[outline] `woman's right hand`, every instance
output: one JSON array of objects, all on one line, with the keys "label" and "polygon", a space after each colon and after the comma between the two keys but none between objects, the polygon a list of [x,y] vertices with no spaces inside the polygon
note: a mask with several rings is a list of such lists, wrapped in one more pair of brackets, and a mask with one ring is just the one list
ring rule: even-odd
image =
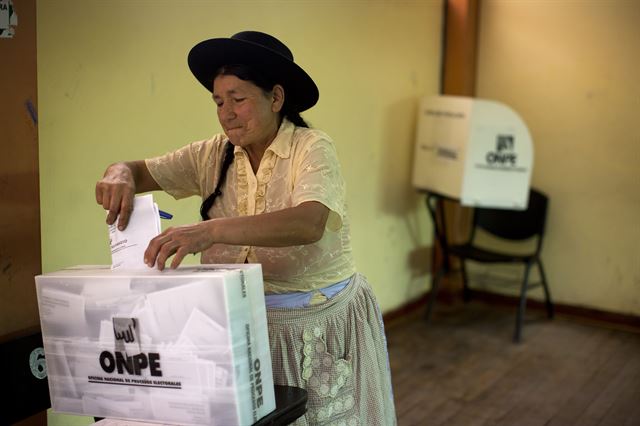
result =
[{"label": "woman's right hand", "polygon": [[133,202],[136,191],[136,183],[134,177],[134,173],[131,169],[130,165],[126,163],[115,163],[108,167],[102,179],[97,182],[95,191],[97,203],[103,206],[104,210],[108,210],[106,221],[110,226],[119,217],[117,226],[119,230],[124,230],[128,224],[133,208]]}]

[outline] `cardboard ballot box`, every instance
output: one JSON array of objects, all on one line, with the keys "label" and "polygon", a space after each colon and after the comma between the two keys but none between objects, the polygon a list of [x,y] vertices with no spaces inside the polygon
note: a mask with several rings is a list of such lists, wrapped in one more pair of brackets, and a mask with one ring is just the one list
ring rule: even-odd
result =
[{"label": "cardboard ballot box", "polygon": [[517,113],[507,106],[498,102],[464,97],[448,96],[423,97],[419,110],[413,172],[413,184],[415,188],[427,190],[460,200],[461,205],[511,209],[525,209],[527,205],[533,160],[533,148],[530,135],[526,125]]},{"label": "cardboard ballot box", "polygon": [[250,425],[275,409],[275,402],[261,266],[250,264],[206,265],[168,270],[114,271],[108,267],[76,267],[35,277],[52,406],[55,411],[96,416],[191,425]]}]

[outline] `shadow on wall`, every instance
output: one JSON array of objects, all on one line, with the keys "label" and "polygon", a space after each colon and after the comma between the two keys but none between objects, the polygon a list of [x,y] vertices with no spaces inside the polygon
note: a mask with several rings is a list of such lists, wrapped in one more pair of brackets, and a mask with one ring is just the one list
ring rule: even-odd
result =
[{"label": "shadow on wall", "polygon": [[418,200],[416,192],[411,183],[412,179],[413,155],[415,139],[416,115],[419,100],[411,98],[394,103],[386,112],[383,127],[383,141],[384,145],[381,150],[381,160],[380,164],[381,170],[378,187],[380,191],[380,211],[390,214],[403,217],[415,210]]},{"label": "shadow on wall", "polygon": [[415,247],[408,252],[406,256],[406,262],[404,266],[409,272],[403,292],[404,305],[421,298],[429,291],[431,282],[431,269],[433,248],[423,245]]},{"label": "shadow on wall", "polygon": [[411,272],[411,276],[412,280],[417,278],[424,277],[431,273],[433,254],[433,247],[423,246],[418,246],[409,253],[408,260],[408,267]]},{"label": "shadow on wall", "polygon": [[416,118],[419,102],[418,98],[408,98],[394,103],[387,109],[382,128],[384,145],[380,151],[381,155],[379,179],[378,185],[379,191],[379,207],[381,212],[401,218],[406,226],[406,231],[411,239],[411,246],[407,256],[406,266],[410,272],[410,281],[406,291],[406,296],[413,299],[417,294],[421,294],[427,289],[431,270],[433,248],[430,241],[425,241],[427,228],[431,226],[426,208],[424,195],[419,193],[413,186],[412,181],[413,160],[416,130]]}]

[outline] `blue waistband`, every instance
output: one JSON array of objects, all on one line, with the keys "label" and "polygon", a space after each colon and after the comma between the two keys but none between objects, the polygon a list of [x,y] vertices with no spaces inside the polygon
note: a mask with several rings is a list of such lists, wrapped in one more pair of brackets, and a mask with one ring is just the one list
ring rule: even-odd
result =
[{"label": "blue waistband", "polygon": [[347,286],[352,277],[323,288],[307,292],[297,292],[278,294],[269,294],[265,295],[266,308],[300,308],[309,306],[310,301],[315,291],[319,291],[321,293],[328,299],[332,298]]}]

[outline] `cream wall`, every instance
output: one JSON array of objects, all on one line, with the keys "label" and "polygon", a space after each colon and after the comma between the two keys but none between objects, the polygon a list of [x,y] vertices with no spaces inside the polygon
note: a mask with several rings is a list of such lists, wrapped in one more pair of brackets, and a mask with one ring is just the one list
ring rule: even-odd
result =
[{"label": "cream wall", "polygon": [[627,314],[640,315],[640,107],[640,2],[628,0],[534,1],[509,1],[483,0],[480,25],[477,85],[477,97],[503,101],[520,113],[529,127],[534,141],[535,155],[532,183],[550,195],[549,219],[543,257],[555,301]]},{"label": "cream wall", "polygon": [[[42,0],[38,2],[38,74],[40,117],[40,174],[41,180],[43,267],[45,272],[76,264],[102,264],[110,262],[104,212],[94,202],[94,185],[110,162],[157,155],[219,131],[211,96],[191,76],[186,65],[186,53],[195,43],[206,38],[226,36],[248,28],[272,33],[287,43],[299,63],[314,77],[321,91],[320,103],[303,116],[313,125],[328,132],[336,142],[348,188],[355,258],[360,271],[368,276],[384,310],[393,309],[427,290],[428,256],[414,260],[431,241],[431,230],[423,204],[409,186],[416,106],[419,96],[437,93],[440,61],[441,1],[183,1],[62,1]],[[198,199],[177,202],[164,195],[157,197],[160,207],[176,215],[171,225],[198,221]]]}]

